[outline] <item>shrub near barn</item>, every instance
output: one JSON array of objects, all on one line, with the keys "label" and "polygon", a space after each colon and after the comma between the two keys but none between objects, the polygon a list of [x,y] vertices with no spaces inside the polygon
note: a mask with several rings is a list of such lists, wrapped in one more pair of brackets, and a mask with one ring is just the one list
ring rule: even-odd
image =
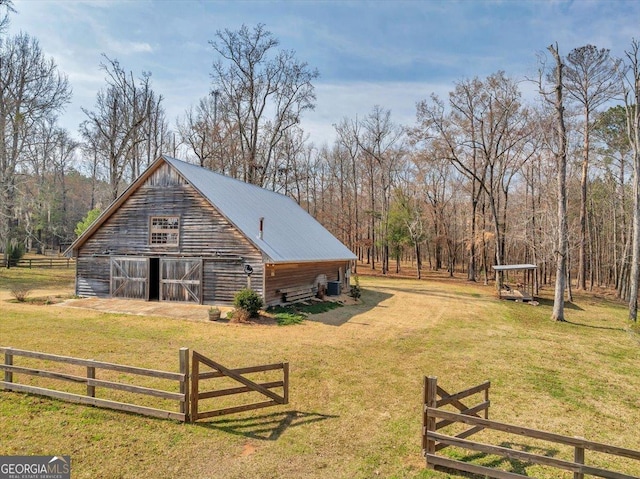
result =
[{"label": "shrub near barn", "polygon": [[243,289],[236,293],[234,297],[234,303],[235,309],[233,317],[233,320],[237,322],[243,322],[251,318],[257,317],[261,308],[262,308],[264,304],[262,299],[258,293],[250,289]]}]

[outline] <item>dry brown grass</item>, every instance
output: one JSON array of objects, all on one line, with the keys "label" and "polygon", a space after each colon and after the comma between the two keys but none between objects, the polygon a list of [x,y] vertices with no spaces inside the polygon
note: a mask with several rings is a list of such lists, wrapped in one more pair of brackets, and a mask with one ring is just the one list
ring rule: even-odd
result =
[{"label": "dry brown grass", "polygon": [[[640,388],[640,347],[628,329],[624,304],[580,294],[567,313],[570,322],[562,324],[549,321],[551,307],[544,297],[538,307],[495,300],[492,288],[429,276],[426,281],[361,277],[363,303],[319,314],[299,325],[286,327],[186,321],[158,316],[132,316],[60,307],[2,302],[0,309],[1,345],[165,370],[178,370],[178,349],[184,345],[231,367],[286,361],[291,365],[291,404],[187,425],[81,406],[15,393],[0,392],[0,454],[71,454],[74,478],[115,477],[224,478],[257,477],[291,478],[450,477],[424,470],[420,452],[420,400],[423,375],[437,375],[442,386],[455,391],[488,379],[492,380],[492,418],[640,450],[637,429]],[[73,278],[62,272],[63,290],[41,277],[33,295],[67,294]],[[503,462],[497,465],[505,469],[523,467],[529,475],[547,479],[559,477],[557,471]],[[623,463],[617,469],[639,476],[640,464]],[[535,443],[542,451],[562,457],[570,452]],[[0,272],[1,291],[8,276]],[[499,441],[516,443],[512,438],[495,437]],[[0,299],[10,298],[7,290],[0,292]]]}]

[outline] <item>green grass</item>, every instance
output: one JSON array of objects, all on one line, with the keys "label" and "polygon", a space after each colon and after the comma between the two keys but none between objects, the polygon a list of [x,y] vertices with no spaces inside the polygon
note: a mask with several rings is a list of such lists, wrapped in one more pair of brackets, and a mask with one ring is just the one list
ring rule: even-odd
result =
[{"label": "green grass", "polygon": [[[58,454],[72,456],[74,478],[166,477],[171,478],[239,478],[243,477],[302,478],[432,478],[463,477],[425,470],[420,450],[422,380],[425,375],[435,375],[443,388],[454,392],[491,379],[491,419],[640,450],[637,427],[640,410],[640,342],[637,327],[628,322],[626,304],[576,293],[575,303],[566,309],[568,323],[551,322],[550,290],[538,306],[495,300],[493,288],[430,276],[424,281],[360,277],[363,293],[361,303],[312,314],[294,328],[281,328],[274,325],[236,325],[97,312],[41,303],[10,303],[9,284],[26,283],[32,287],[34,298],[72,294],[73,271],[0,270],[0,345],[177,372],[179,347],[189,347],[231,368],[286,361],[290,363],[290,404],[187,424],[71,404],[36,396],[0,391],[0,455]],[[557,470],[450,449],[442,453],[543,479],[560,478]],[[587,453],[588,464],[639,476],[640,463]],[[525,447],[562,459],[572,459],[572,449],[534,440]],[[525,438],[484,432],[476,439],[524,449]],[[132,396],[98,388],[98,396],[126,400]],[[149,397],[135,398],[152,407],[178,407]],[[148,379],[141,386],[167,387],[158,380]],[[53,380],[21,377],[38,385]],[[98,379],[121,380],[118,372]],[[29,365],[31,360],[15,358],[16,365]],[[85,374],[70,367],[69,374]]]},{"label": "green grass", "polygon": [[277,321],[278,325],[283,326],[299,324],[303,322],[309,315],[324,313],[343,306],[342,304],[330,301],[325,301],[321,302],[315,302],[307,304],[302,303],[283,306],[277,306],[268,308],[267,312],[273,315],[273,316]]},{"label": "green grass", "polygon": [[[9,290],[13,287],[20,286],[26,286],[31,289],[64,288],[73,287],[75,270],[74,268],[64,269],[36,268],[30,269],[21,267],[8,269],[4,268],[0,268],[0,289],[5,290]],[[68,288],[64,293],[69,293]]]},{"label": "green grass", "polygon": [[302,323],[307,317],[299,313],[291,312],[279,312],[274,315],[277,321],[278,325],[283,326],[294,325]]}]

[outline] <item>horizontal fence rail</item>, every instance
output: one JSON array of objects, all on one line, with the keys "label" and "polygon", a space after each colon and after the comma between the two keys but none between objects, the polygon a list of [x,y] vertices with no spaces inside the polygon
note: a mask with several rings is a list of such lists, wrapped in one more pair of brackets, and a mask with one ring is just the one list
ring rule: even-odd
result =
[{"label": "horizontal fence rail", "polygon": [[[194,351],[193,356],[191,375],[191,398],[190,417],[192,422],[206,418],[247,411],[260,408],[288,404],[289,392],[289,363],[282,363],[233,369],[228,368]],[[258,392],[269,400],[260,402],[205,411],[201,412],[199,403],[203,400],[251,392]],[[234,387],[200,392],[202,380],[228,377],[242,385]],[[247,378],[246,374],[269,371],[282,370],[282,380],[258,383]],[[200,372],[200,364],[203,364],[214,370]],[[282,388],[282,396],[271,390],[275,388]]]},{"label": "horizontal fence rail", "polygon": [[[0,364],[0,370],[4,370],[4,381],[0,381],[0,386],[4,389],[41,395],[71,402],[136,413],[148,416],[183,421],[188,420],[189,364],[189,351],[186,347],[179,350],[180,372],[176,373],[122,365],[111,363],[56,355],[10,348],[11,347],[0,347],[0,353],[4,354],[4,364]],[[179,402],[179,412],[153,408],[129,403],[125,403],[96,397],[96,388],[103,388],[150,396]],[[96,379],[96,371],[105,370],[178,382],[179,393],[112,381]],[[86,385],[86,394],[83,395],[18,383],[13,374],[39,377]],[[14,357],[22,357],[86,367],[86,376],[79,376],[45,369],[19,366],[14,365]]]},{"label": "horizontal fence rail", "polygon": [[[7,347],[0,347],[0,354],[4,354],[4,364],[0,364],[0,370],[4,372],[4,380],[0,382],[0,389],[36,394],[70,402],[118,410],[166,419],[172,419],[185,422],[283,404],[289,404],[289,363],[281,363],[230,369],[196,352],[192,353],[192,362],[188,347],[179,350],[179,373],[116,364],[107,362],[56,355]],[[178,403],[179,412],[96,397],[96,388],[102,388],[149,396]],[[98,371],[112,371],[137,376],[142,376],[165,380],[178,384],[179,392],[96,378]],[[202,411],[199,405],[200,401],[253,392],[266,396],[266,401]],[[84,395],[56,389],[41,387],[18,381],[16,376],[29,376],[85,385],[87,390]],[[14,364],[14,360],[19,357],[83,367],[87,373],[81,375],[37,367]],[[200,391],[201,381],[225,377],[240,384],[236,386]],[[259,382],[248,379],[247,374],[282,371],[282,379]],[[213,370],[199,372],[201,364]],[[272,391],[281,388],[282,395]]]},{"label": "horizontal fence rail", "polygon": [[[488,399],[486,409],[481,404],[475,407],[462,409],[456,402],[463,397],[467,397],[470,391],[479,392],[486,389],[488,395],[488,386],[480,385],[457,394],[449,395],[437,385],[436,377],[425,378],[423,421],[423,450],[426,460],[427,467],[439,466],[499,479],[523,478],[528,476],[464,462],[436,455],[436,451],[453,446],[477,452],[548,466],[573,472],[574,479],[583,479],[585,475],[614,479],[639,479],[638,477],[596,467],[585,465],[585,451],[592,451],[640,461],[640,451],[633,450],[587,440],[499,422],[488,419]],[[488,429],[569,446],[574,448],[574,461],[569,461],[469,440],[465,439],[464,433],[453,436],[436,432],[441,428],[455,423],[459,423],[471,426],[472,434],[481,430]],[[451,404],[459,408],[461,412],[450,412],[438,408],[447,404]],[[483,408],[487,417],[479,417],[477,413]],[[435,395],[443,393],[444,397],[439,402]]]},{"label": "horizontal fence rail", "polygon": [[19,260],[11,259],[2,262],[4,267],[18,267],[31,269],[36,268],[74,268],[76,263],[75,258],[69,258],[51,257],[49,258],[23,258]]},{"label": "horizontal fence rail", "polygon": [[[436,431],[456,422],[447,419],[436,423],[435,417],[427,415],[427,407],[437,408],[450,405],[458,409],[461,414],[469,415],[479,417],[479,413],[483,413],[485,418],[488,419],[490,406],[489,393],[491,383],[487,381],[481,384],[453,394],[449,393],[437,384],[437,379],[432,377],[425,378],[423,391],[424,395],[423,428],[423,440],[422,442],[423,454],[432,454],[448,446],[443,443],[438,444],[431,438],[427,436],[427,431]],[[482,430],[482,426],[474,426],[456,435],[455,437],[464,439]],[[483,401],[473,406],[467,406],[462,400],[478,394],[483,395]]]}]

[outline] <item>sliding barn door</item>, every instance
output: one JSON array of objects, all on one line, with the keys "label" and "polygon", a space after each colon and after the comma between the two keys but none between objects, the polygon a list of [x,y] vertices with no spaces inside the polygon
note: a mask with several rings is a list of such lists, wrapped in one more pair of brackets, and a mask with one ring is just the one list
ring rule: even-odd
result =
[{"label": "sliding barn door", "polygon": [[174,301],[202,303],[202,258],[189,258],[169,259],[161,258],[160,263],[160,300],[167,301]]},{"label": "sliding barn door", "polygon": [[142,299],[147,300],[148,284],[148,258],[111,258],[110,287],[111,297],[116,298]]}]

